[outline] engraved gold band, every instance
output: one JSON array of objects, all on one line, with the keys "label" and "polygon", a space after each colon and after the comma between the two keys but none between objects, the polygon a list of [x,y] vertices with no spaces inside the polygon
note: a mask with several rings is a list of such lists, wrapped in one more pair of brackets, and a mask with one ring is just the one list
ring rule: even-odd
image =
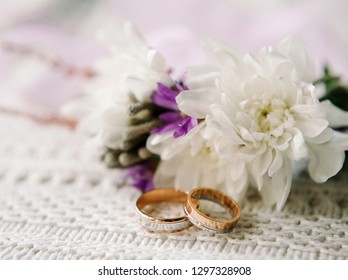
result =
[{"label": "engraved gold band", "polygon": [[186,216],[179,217],[170,219],[166,218],[154,217],[149,215],[142,211],[146,205],[154,204],[164,202],[170,202],[179,203],[184,205],[186,201],[187,197],[187,192],[172,188],[163,188],[161,189],[155,189],[151,191],[145,193],[140,196],[136,203],[136,212],[138,216],[139,222],[142,226],[151,231],[158,232],[167,233],[180,231],[189,227],[193,226]]},{"label": "engraved gold band", "polygon": [[[184,210],[189,220],[196,226],[202,229],[215,233],[226,233],[232,231],[236,225],[240,217],[240,208],[236,202],[233,199],[222,192],[215,189],[205,188],[196,188],[191,191],[187,196],[186,203],[184,207]],[[222,206],[231,214],[232,218],[227,220],[220,220],[214,219],[208,216],[200,211],[197,206],[197,200],[203,199],[215,202]]]}]

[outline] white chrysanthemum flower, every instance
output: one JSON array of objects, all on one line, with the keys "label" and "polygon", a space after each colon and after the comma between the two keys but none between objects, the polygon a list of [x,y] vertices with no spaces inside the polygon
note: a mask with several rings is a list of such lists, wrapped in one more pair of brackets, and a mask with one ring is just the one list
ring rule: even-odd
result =
[{"label": "white chrysanthemum flower", "polygon": [[329,128],[326,118],[326,105],[320,103],[316,95],[314,86],[310,83],[315,79],[314,67],[305,48],[300,41],[293,39],[285,39],[275,49],[269,48],[264,48],[257,54],[241,53],[223,44],[211,40],[204,42],[213,51],[217,61],[217,67],[196,67],[188,70],[187,86],[190,90],[182,92],[177,98],[178,106],[185,114],[201,119],[206,119],[207,127],[204,137],[212,142],[223,159],[234,161],[236,157],[246,163],[246,167],[267,204],[276,204],[278,209],[282,208],[288,196],[292,180],[292,161],[297,161],[309,157],[309,174],[317,182],[324,182],[340,170],[344,161],[344,152],[348,147],[347,137]]},{"label": "white chrysanthemum flower", "polygon": [[234,162],[225,160],[219,156],[215,148],[210,141],[202,137],[206,129],[206,122],[202,122],[192,129],[184,136],[177,138],[172,137],[173,132],[169,132],[163,135],[157,134],[151,135],[147,142],[147,148],[153,152],[161,155],[161,161],[156,171],[154,178],[154,183],[156,187],[173,186],[177,188],[190,190],[195,187],[200,187],[205,186],[218,188],[232,195],[238,202],[244,195],[248,181],[248,175],[246,171],[244,162],[236,158]]},{"label": "white chrysanthemum flower", "polygon": [[92,136],[98,135],[101,145],[113,149],[117,149],[123,141],[123,133],[127,126],[128,113],[127,113],[130,102],[130,94],[132,94],[140,101],[149,100],[152,93],[157,87],[158,82],[169,85],[173,83],[168,74],[163,57],[155,50],[147,45],[145,41],[133,25],[126,22],[121,33],[101,32],[100,37],[110,50],[111,54],[98,60],[95,65],[94,70],[97,75],[85,83],[85,95],[80,97],[65,105],[62,113],[79,120],[79,129],[85,133]]},{"label": "white chrysanthemum flower", "polygon": [[95,67],[98,75],[89,86],[92,92],[98,92],[102,94],[108,92],[116,98],[119,92],[130,91],[139,101],[143,101],[149,99],[158,82],[168,85],[173,83],[168,74],[168,70],[166,66],[165,61],[162,55],[154,49],[150,47],[136,28],[131,23],[126,22],[123,27],[123,33],[115,34],[115,31],[103,31],[99,33],[99,37],[109,49],[111,54],[97,61]]}]

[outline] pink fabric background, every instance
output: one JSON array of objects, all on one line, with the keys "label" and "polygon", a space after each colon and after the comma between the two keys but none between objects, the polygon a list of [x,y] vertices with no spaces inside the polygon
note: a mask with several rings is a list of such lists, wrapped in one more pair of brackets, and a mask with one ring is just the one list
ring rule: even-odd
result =
[{"label": "pink fabric background", "polygon": [[[307,45],[317,63],[318,73],[323,64],[328,62],[334,70],[348,80],[348,33],[346,28],[348,24],[348,0],[317,0],[295,1],[285,0],[281,1],[269,0],[262,1],[252,0],[223,0],[219,1],[205,0],[179,0],[171,1],[153,0],[141,1],[137,0],[83,1],[60,1],[35,0],[22,6],[18,0],[10,3],[9,10],[2,9],[0,13],[1,41],[8,41],[20,43],[57,54],[73,64],[80,66],[89,66],[106,50],[94,38],[96,31],[105,27],[118,29],[125,20],[130,20],[137,26],[151,45],[156,48],[166,57],[167,63],[175,69],[194,64],[204,63],[208,57],[200,45],[200,38],[210,37],[222,40],[242,50],[255,51],[263,46],[275,44],[284,37],[291,35],[299,36]],[[70,79],[49,69],[43,74],[24,83],[17,77],[22,65],[20,59],[13,59],[13,56],[0,52],[0,101],[7,99],[3,94],[17,95],[25,100],[45,107],[56,112],[61,105],[81,91],[81,80]]]}]

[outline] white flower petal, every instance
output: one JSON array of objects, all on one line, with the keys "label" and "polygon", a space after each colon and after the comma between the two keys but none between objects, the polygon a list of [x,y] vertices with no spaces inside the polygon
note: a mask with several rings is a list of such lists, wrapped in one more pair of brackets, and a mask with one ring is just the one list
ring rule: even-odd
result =
[{"label": "white flower petal", "polygon": [[273,160],[268,171],[268,176],[270,177],[274,176],[275,173],[280,169],[283,164],[283,157],[280,151],[274,150],[273,153]]},{"label": "white flower petal", "polygon": [[305,142],[305,140],[302,134],[299,130],[295,129],[294,130],[294,135],[290,143],[290,149],[288,150],[288,154],[290,158],[297,161],[307,156],[308,155],[308,151],[307,146]]},{"label": "white flower petal", "polygon": [[252,97],[256,95],[268,94],[272,94],[274,93],[269,91],[272,90],[273,90],[268,81],[268,80],[265,79],[259,76],[253,76],[251,80],[245,83],[244,88],[244,93],[250,97],[252,98]]},{"label": "white flower petal", "polygon": [[105,125],[116,126],[116,129],[124,129],[127,125],[128,120],[127,107],[119,106],[114,106],[110,107],[104,111],[101,115],[102,120]]},{"label": "white flower petal", "polygon": [[243,57],[243,63],[245,64],[251,69],[252,75],[255,75],[255,73],[258,77],[263,71],[263,70],[262,66],[258,60],[254,55],[250,53],[246,53]]},{"label": "white flower petal", "polygon": [[278,80],[274,81],[274,86],[279,93],[279,97],[280,95],[284,100],[286,103],[288,107],[290,107],[297,102],[299,89],[298,88],[298,84],[297,86],[296,82],[290,81],[281,80]]},{"label": "white flower petal", "polygon": [[220,75],[220,71],[215,67],[210,65],[202,65],[200,66],[194,66],[186,68],[184,74],[186,77],[185,81],[189,89],[194,90],[198,88],[207,87],[214,87],[216,78]]},{"label": "white flower petal", "polygon": [[322,133],[317,136],[313,138],[307,139],[308,142],[315,144],[321,144],[325,142],[327,142],[334,138],[334,131],[330,128],[326,128]]},{"label": "white flower petal", "polygon": [[162,55],[157,52],[156,50],[152,49],[148,51],[147,57],[147,61],[150,67],[156,71],[161,72],[165,71],[166,69],[166,64],[164,59]]},{"label": "white flower petal", "polygon": [[[161,152],[157,154],[159,154],[161,155],[161,159],[163,160],[167,160],[173,157],[177,154],[181,152],[185,147],[184,145],[174,145],[179,142],[175,141],[177,139],[171,139],[166,143],[168,146],[163,147]],[[166,147],[170,146],[173,147],[169,149]]]},{"label": "white flower petal", "polygon": [[238,74],[237,70],[237,66],[240,64],[242,57],[238,55],[236,57],[236,55],[224,50],[219,50],[215,52],[215,57],[217,61],[220,65],[225,68],[223,72],[223,73],[227,73],[228,70],[233,70],[230,73]]},{"label": "white flower petal", "polygon": [[148,81],[134,76],[130,76],[126,79],[126,83],[130,90],[132,94],[134,94],[138,101],[144,101],[150,98],[150,97],[156,86],[154,85],[149,84]]},{"label": "white flower petal", "polygon": [[277,46],[277,50],[286,55],[289,59],[294,65],[298,74],[299,74],[299,78],[305,81],[310,83],[314,81],[317,77],[314,63],[310,56],[304,43],[300,39],[293,37],[288,37],[281,41],[279,45]]},{"label": "white flower petal", "polygon": [[272,75],[275,79],[283,81],[288,81],[286,82],[292,81],[296,79],[296,72],[293,66],[293,64],[288,61],[284,61],[280,63],[279,63],[275,69]]},{"label": "white flower petal", "polygon": [[101,140],[105,147],[112,149],[119,149],[123,141],[121,131],[116,131],[112,129],[108,129],[107,127],[104,127],[101,132],[100,135]]},{"label": "white flower petal", "polygon": [[224,137],[232,144],[241,145],[245,144],[245,143],[237,133],[234,128],[229,130],[216,121],[210,116],[208,115],[206,118],[206,122],[208,127],[210,128],[214,128],[214,130],[218,132],[220,136]]},{"label": "white flower petal", "polygon": [[246,163],[243,161],[236,159],[231,159],[231,163],[228,165],[227,166],[227,172],[231,178],[231,180],[237,181],[241,179],[242,177],[246,176],[247,169],[246,167]]},{"label": "white flower petal", "polygon": [[238,153],[238,158],[243,160],[247,162],[251,162],[258,156],[264,152],[262,151],[261,153],[258,149],[254,149],[244,146],[243,146],[239,148]]},{"label": "white flower petal", "polygon": [[264,153],[256,158],[252,164],[252,170],[255,174],[260,175],[264,175],[267,171],[272,161],[272,153],[271,149],[267,149]]},{"label": "white flower petal", "polygon": [[296,119],[296,126],[302,133],[305,137],[312,138],[317,136],[323,132],[328,126],[328,121],[324,119],[309,119],[311,120],[306,119],[301,116],[297,116]]},{"label": "white flower petal", "polygon": [[237,50],[226,44],[220,41],[209,38],[202,40],[202,45],[213,52],[225,51],[236,57],[241,57],[242,54]]},{"label": "white flower petal", "polygon": [[124,23],[124,33],[128,40],[135,43],[135,45],[148,47],[147,46],[147,44],[143,36],[131,22],[128,21]]},{"label": "white flower petal", "polygon": [[172,133],[170,132],[162,134],[154,134],[150,135],[148,139],[147,140],[147,144],[149,149],[151,149],[151,147],[155,146],[167,140],[169,140],[173,138]]},{"label": "white flower petal", "polygon": [[291,107],[290,110],[291,114],[295,115],[296,116],[300,116],[303,118],[310,119],[308,120],[315,119],[326,119],[326,111],[327,107],[323,104],[322,103],[318,104],[297,104]]},{"label": "white flower petal", "polygon": [[309,173],[313,180],[319,183],[327,182],[327,179],[337,174],[342,167],[344,162],[345,156],[344,151],[348,149],[348,135],[336,132],[332,141],[321,144],[309,144],[310,152]]},{"label": "white flower petal", "polygon": [[327,114],[326,117],[331,127],[335,128],[338,127],[348,127],[348,112],[341,109],[333,104],[328,100],[326,100],[321,103],[326,106],[327,110]]},{"label": "white flower petal", "polygon": [[282,168],[275,173],[273,177],[264,176],[264,182],[263,186],[261,190],[261,194],[266,204],[271,205],[276,204],[276,208],[278,211],[282,209],[289,195],[291,187],[292,179],[292,174],[291,161],[284,158],[283,164]]},{"label": "white flower petal", "polygon": [[240,175],[237,180],[232,174],[226,174],[225,186],[226,192],[234,198],[237,202],[241,202],[241,201],[244,197],[247,190],[248,181],[248,177],[246,172],[243,172],[241,177]]},{"label": "white flower petal", "polygon": [[165,171],[172,170],[171,168],[166,166],[167,162],[161,162],[157,168],[153,178],[153,182],[155,187],[157,188],[172,187],[174,186],[174,174],[169,173],[169,174]]},{"label": "white flower petal", "polygon": [[212,115],[216,121],[223,125],[232,125],[230,118],[228,116],[221,106],[214,104],[213,103],[210,107],[210,108]]},{"label": "white flower petal", "polygon": [[175,187],[181,189],[189,189],[197,187],[197,183],[199,174],[196,170],[200,167],[196,165],[194,165],[194,163],[190,157],[186,158],[181,158],[182,161],[180,162],[178,166],[176,166]]},{"label": "white flower petal", "polygon": [[[194,186],[197,187],[205,186],[209,186],[213,188],[217,188],[221,185],[221,180],[218,175],[219,170],[217,165],[213,166],[208,162],[204,162],[204,161],[198,163],[196,160],[196,166],[202,171],[197,170],[196,173],[200,173],[200,175],[199,180],[197,180]],[[198,166],[201,165],[201,167]]]},{"label": "white flower petal", "polygon": [[179,157],[174,157],[168,160],[162,160],[160,163],[160,168],[159,170],[161,174],[168,176],[172,176],[176,175],[178,166],[181,166],[182,164],[182,159]]},{"label": "white flower petal", "polygon": [[204,88],[197,90],[189,90],[181,92],[176,98],[176,101],[180,110],[187,115],[193,117],[200,119],[205,118],[210,112],[210,105],[216,102],[219,97],[216,92],[210,88]]},{"label": "white flower petal", "polygon": [[252,173],[253,183],[254,187],[256,185],[257,190],[260,192],[263,187],[264,183],[264,176],[259,175],[255,173]]},{"label": "white flower petal", "polygon": [[272,146],[272,148],[274,148],[279,151],[283,151],[287,150],[289,146],[289,142],[291,138],[291,136],[290,134],[285,132],[282,136],[277,137],[275,142]]},{"label": "white flower petal", "polygon": [[156,134],[150,135],[148,139],[147,138],[146,146],[148,150],[155,154],[160,155],[162,160],[167,160],[172,157],[177,153],[181,151],[180,146],[178,148],[177,144],[176,146],[177,140],[172,137],[173,133],[171,132],[167,132],[169,133],[161,134]]}]

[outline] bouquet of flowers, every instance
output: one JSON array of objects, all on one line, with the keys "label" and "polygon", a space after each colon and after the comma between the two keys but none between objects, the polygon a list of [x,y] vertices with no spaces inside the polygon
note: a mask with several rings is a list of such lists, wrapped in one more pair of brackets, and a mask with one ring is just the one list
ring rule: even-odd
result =
[{"label": "bouquet of flowers", "polygon": [[286,38],[276,46],[263,48],[257,53],[241,52],[221,42],[209,39],[203,41],[204,46],[214,58],[214,63],[184,68],[178,77],[173,77],[161,54],[149,46],[132,24],[126,22],[123,34],[114,37],[107,33],[101,35],[110,49],[110,56],[98,61],[94,68],[95,75],[86,85],[84,96],[72,101],[63,108],[64,114],[79,118],[79,127],[94,137],[102,148],[101,159],[109,168],[122,168],[126,178],[132,180],[131,184],[144,191],[157,187],[171,187],[190,189],[200,186],[219,188],[233,196],[237,201],[241,201],[249,186],[257,188],[266,203],[282,209],[290,192],[295,165],[301,163],[307,165],[310,177],[316,182],[321,183],[333,176],[342,168],[348,144],[348,135],[336,129],[348,126],[348,89],[340,84],[339,77],[334,77],[326,67],[323,78],[318,79],[313,62],[303,43],[295,38]]}]

